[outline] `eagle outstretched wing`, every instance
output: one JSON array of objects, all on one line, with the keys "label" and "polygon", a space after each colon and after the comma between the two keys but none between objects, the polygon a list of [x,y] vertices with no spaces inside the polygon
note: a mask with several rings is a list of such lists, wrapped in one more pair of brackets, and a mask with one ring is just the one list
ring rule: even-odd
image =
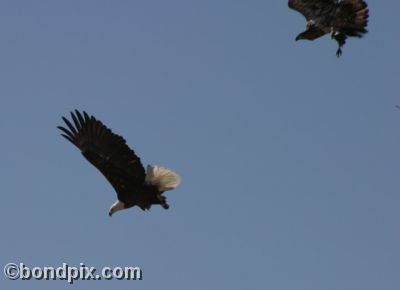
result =
[{"label": "eagle outstretched wing", "polygon": [[119,199],[125,195],[139,193],[138,191],[142,186],[145,179],[145,170],[140,159],[133,150],[128,147],[124,138],[114,133],[93,116],[89,116],[86,112],[81,113],[75,109],[75,114],[71,111],[71,116],[73,124],[66,118],[62,117],[68,129],[61,126],[57,127],[63,132],[62,136],[64,137],[81,150],[82,153],[89,162],[99,169],[111,184],[117,193]]},{"label": "eagle outstretched wing", "polygon": [[289,8],[297,11],[303,15],[307,20],[314,20],[323,17],[327,17],[325,16],[331,14],[335,9],[336,4],[337,0],[289,0],[288,3]]}]

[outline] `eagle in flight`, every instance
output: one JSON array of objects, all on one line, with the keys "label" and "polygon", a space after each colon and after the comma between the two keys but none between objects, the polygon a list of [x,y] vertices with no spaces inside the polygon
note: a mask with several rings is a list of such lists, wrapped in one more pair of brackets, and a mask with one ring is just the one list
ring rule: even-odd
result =
[{"label": "eagle in flight", "polygon": [[326,34],[330,34],[332,38],[336,40],[338,44],[338,48],[336,52],[338,58],[342,53],[342,46],[345,44],[347,37],[356,37],[361,38],[367,31],[366,26],[367,28],[369,12],[367,4],[362,0],[288,0],[288,7],[301,13],[307,20],[306,30],[296,37],[296,41],[301,39],[314,40]]},{"label": "eagle in flight", "polygon": [[180,182],[180,178],[177,174],[170,170],[159,166],[148,166],[146,172],[143,166],[140,159],[133,150],[128,147],[124,138],[114,133],[93,116],[89,116],[86,112],[81,113],[75,109],[75,113],[71,112],[72,123],[66,117],[62,117],[67,127],[57,126],[62,132],[62,136],[79,148],[84,157],[100,171],[112,185],[117,194],[117,201],[110,207],[109,212],[110,217],[117,211],[135,206],[139,207],[143,210],[148,210],[154,204],[159,204],[165,209],[170,208],[163,193],[168,190],[172,190],[178,186]]}]

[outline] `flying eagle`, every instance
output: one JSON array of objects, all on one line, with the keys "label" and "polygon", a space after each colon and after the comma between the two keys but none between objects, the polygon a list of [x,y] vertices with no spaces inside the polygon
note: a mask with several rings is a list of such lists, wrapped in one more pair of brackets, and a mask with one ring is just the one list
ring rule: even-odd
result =
[{"label": "flying eagle", "polygon": [[314,40],[326,34],[330,34],[332,38],[336,40],[338,44],[338,48],[336,52],[338,58],[342,53],[341,47],[345,44],[347,37],[356,37],[361,38],[367,31],[366,27],[367,27],[369,13],[367,4],[362,0],[288,0],[288,7],[301,13],[307,20],[306,30],[296,37],[296,41],[303,39]]},{"label": "flying eagle", "polygon": [[133,150],[128,147],[124,138],[114,133],[93,116],[89,116],[86,112],[81,113],[75,109],[75,114],[71,111],[72,123],[66,118],[62,117],[68,128],[57,126],[64,133],[60,134],[81,150],[81,152],[88,161],[92,164],[104,175],[114,188],[117,194],[117,201],[109,208],[109,217],[117,211],[135,206],[139,207],[143,210],[149,209],[154,204],[159,204],[165,209],[169,208],[163,193],[168,190],[172,190],[178,186],[180,182],[180,178],[177,174],[170,170],[159,166],[154,166],[148,165],[146,173],[140,159]]}]

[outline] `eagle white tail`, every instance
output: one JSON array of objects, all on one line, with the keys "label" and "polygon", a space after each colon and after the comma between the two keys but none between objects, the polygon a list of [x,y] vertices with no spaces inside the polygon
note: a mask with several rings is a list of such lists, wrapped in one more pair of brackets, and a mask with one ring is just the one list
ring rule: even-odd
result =
[{"label": "eagle white tail", "polygon": [[180,183],[180,176],[174,172],[166,168],[165,168],[158,166],[154,166],[148,165],[145,180],[146,183],[152,185],[157,186],[159,190],[163,192],[164,191],[171,190],[177,187]]}]

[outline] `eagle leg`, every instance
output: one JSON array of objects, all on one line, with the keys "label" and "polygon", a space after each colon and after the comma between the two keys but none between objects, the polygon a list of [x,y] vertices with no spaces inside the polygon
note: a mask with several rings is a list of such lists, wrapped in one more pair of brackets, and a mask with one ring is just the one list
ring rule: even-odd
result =
[{"label": "eagle leg", "polygon": [[346,42],[346,35],[339,33],[335,31],[334,34],[331,34],[331,37],[336,40],[338,44],[338,48],[336,52],[336,56],[339,57],[342,55],[342,48],[343,46]]},{"label": "eagle leg", "polygon": [[342,54],[342,49],[341,51],[340,45],[336,52],[336,56],[339,58]]},{"label": "eagle leg", "polygon": [[169,207],[169,206],[166,201],[166,198],[163,196],[161,195],[163,194],[159,194],[158,193],[157,198],[160,204],[164,209],[168,209]]}]

